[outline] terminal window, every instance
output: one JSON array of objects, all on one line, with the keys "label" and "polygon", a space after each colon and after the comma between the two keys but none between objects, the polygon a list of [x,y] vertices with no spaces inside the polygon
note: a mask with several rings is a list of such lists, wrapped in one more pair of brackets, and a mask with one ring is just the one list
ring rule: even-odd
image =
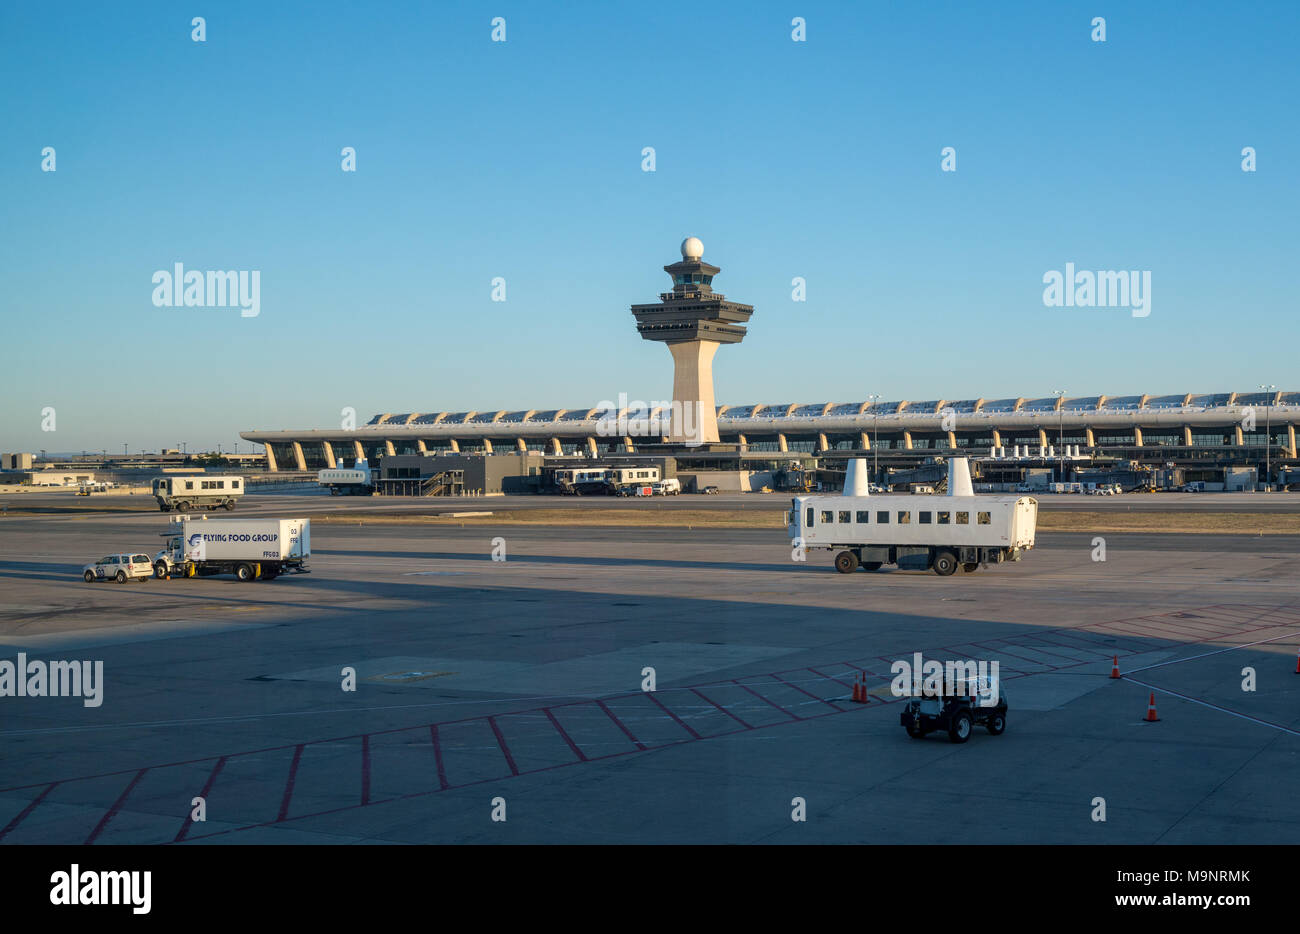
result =
[{"label": "terminal window", "polygon": [[985,525],[991,524],[990,513],[988,512],[982,511],[977,513],[977,520],[978,524]]},{"label": "terminal window", "polygon": [[956,524],[968,524],[969,513],[962,511],[956,513]]},{"label": "terminal window", "polygon": [[856,518],[857,523],[862,524],[869,524],[870,520],[870,511],[857,511]]},{"label": "terminal window", "polygon": [[897,520],[899,524],[910,524],[910,511],[898,511],[897,516]]}]

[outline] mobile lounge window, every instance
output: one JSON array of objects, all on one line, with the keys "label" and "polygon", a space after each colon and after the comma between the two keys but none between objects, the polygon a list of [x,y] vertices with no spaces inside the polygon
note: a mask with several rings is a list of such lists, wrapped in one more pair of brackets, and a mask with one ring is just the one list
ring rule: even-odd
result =
[{"label": "mobile lounge window", "polygon": [[810,527],[814,525],[815,512],[813,507],[808,507],[806,511],[806,524]]},{"label": "mobile lounge window", "polygon": [[968,524],[969,512],[956,512],[956,524]]},{"label": "mobile lounge window", "polygon": [[884,524],[889,524],[889,511],[877,511],[877,523]]},{"label": "mobile lounge window", "polygon": [[991,524],[990,513],[982,511],[977,513],[978,524],[985,525]]},{"label": "mobile lounge window", "polygon": [[897,516],[897,520],[899,524],[910,524],[910,511],[898,511]]},{"label": "mobile lounge window", "polygon": [[946,511],[940,511],[938,514],[938,524],[950,524],[950,513]]},{"label": "mobile lounge window", "polygon": [[844,510],[846,511],[840,511],[838,515],[838,522],[847,524],[850,523],[850,511]]},{"label": "mobile lounge window", "polygon": [[921,511],[919,514],[919,524],[931,524],[932,513],[928,511]]},{"label": "mobile lounge window", "polygon": [[869,524],[870,520],[870,511],[857,511],[856,516],[856,522],[860,524]]},{"label": "mobile lounge window", "polygon": [[822,511],[821,516],[821,521],[824,523],[834,523],[834,511]]}]

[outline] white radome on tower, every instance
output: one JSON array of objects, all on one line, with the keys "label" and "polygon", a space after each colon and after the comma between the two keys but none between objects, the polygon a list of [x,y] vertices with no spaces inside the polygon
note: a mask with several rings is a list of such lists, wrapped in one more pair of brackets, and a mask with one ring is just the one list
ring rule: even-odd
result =
[{"label": "white radome on tower", "polygon": [[683,259],[692,260],[698,260],[702,258],[703,252],[703,244],[697,237],[688,237],[681,243],[681,254]]}]

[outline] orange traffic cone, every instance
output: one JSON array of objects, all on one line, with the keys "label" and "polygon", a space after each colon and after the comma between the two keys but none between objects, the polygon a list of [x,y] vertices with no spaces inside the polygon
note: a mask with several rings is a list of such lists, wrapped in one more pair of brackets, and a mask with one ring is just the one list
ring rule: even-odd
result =
[{"label": "orange traffic cone", "polygon": [[860,680],[854,684],[854,701],[860,703],[867,703],[868,699],[864,676],[860,676]]},{"label": "orange traffic cone", "polygon": [[1154,698],[1154,692],[1151,692],[1149,702],[1148,710],[1145,718],[1145,722],[1158,722],[1160,719],[1157,714]]},{"label": "orange traffic cone", "polygon": [[1121,677],[1118,666],[1117,654],[1113,658],[1113,664],[1112,671],[1109,677],[1112,679],[1118,679]]}]

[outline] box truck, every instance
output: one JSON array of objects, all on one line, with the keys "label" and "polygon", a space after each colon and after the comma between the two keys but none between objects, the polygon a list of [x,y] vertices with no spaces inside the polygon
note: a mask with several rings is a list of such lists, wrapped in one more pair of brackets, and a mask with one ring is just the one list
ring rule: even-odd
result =
[{"label": "box truck", "polygon": [[172,520],[166,533],[167,546],[154,557],[154,574],[159,578],[178,576],[191,577],[230,573],[242,581],[269,580],[289,571],[306,572],[305,561],[310,555],[310,526],[307,518],[254,520],[193,518],[182,515]]}]

